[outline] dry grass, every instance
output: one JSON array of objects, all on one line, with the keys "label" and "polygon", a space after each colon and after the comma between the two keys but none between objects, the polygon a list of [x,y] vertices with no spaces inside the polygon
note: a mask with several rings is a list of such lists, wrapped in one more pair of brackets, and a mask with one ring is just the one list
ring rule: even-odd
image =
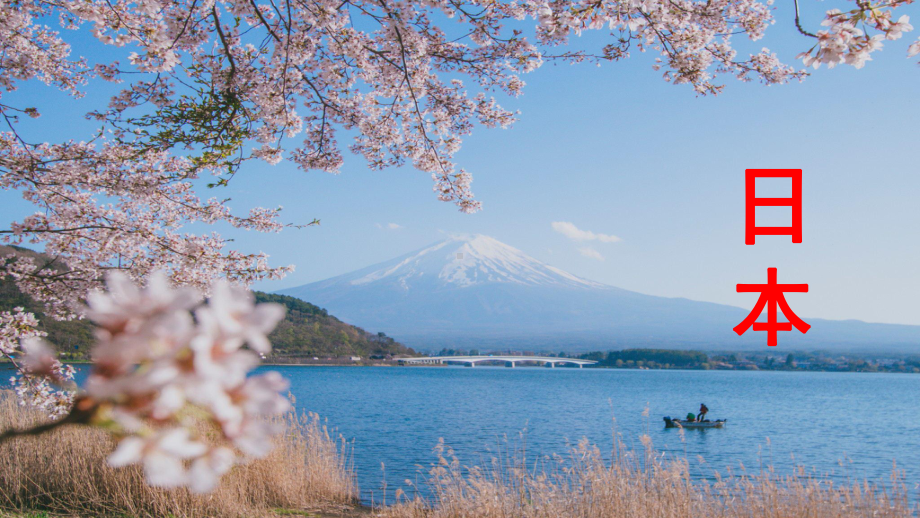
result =
[{"label": "dry grass", "polygon": [[430,471],[426,484],[433,496],[430,500],[401,498],[396,505],[380,510],[379,518],[557,518],[561,517],[608,518],[678,518],[695,517],[746,518],[903,517],[916,515],[908,500],[907,491],[896,475],[886,489],[862,483],[839,486],[827,479],[810,477],[802,469],[789,476],[779,476],[766,468],[755,474],[735,474],[708,482],[690,479],[686,460],[665,461],[655,453],[645,435],[645,452],[630,453],[617,440],[612,461],[605,461],[598,449],[584,441],[572,448],[568,456],[547,459],[535,466],[526,465],[520,452],[510,456],[512,460],[494,459],[488,469],[462,467],[450,449],[441,444],[437,448],[439,463]]},{"label": "dry grass", "polygon": [[[0,509],[22,513],[42,510],[70,516],[169,517],[254,517],[272,515],[274,509],[314,509],[356,502],[357,489],[352,471],[347,463],[346,444],[335,440],[315,415],[298,417],[292,413],[284,417],[285,434],[276,439],[277,445],[269,456],[235,468],[225,478],[219,490],[209,495],[194,495],[185,490],[158,490],[145,485],[141,470],[134,467],[118,469],[109,468],[104,461],[114,445],[104,432],[88,428],[69,427],[36,437],[19,438],[0,446]],[[41,417],[17,404],[8,392],[0,395],[0,429],[11,427],[24,428],[38,421]]]},{"label": "dry grass", "polygon": [[[678,518],[693,517],[746,518],[903,517],[917,515],[896,472],[884,488],[864,483],[835,484],[831,480],[809,476],[803,469],[781,477],[766,467],[753,474],[743,472],[710,481],[691,480],[686,459],[666,460],[656,454],[646,435],[644,451],[632,452],[615,440],[613,460],[605,461],[598,448],[582,441],[565,456],[548,458],[529,466],[525,450],[501,454],[486,468],[464,468],[448,446],[437,445],[438,462],[425,481],[432,499],[409,499],[398,491],[397,504],[376,510],[378,518]],[[234,469],[215,494],[195,497],[184,490],[154,490],[145,484],[139,469],[108,469],[104,461],[112,446],[110,438],[94,429],[69,428],[35,438],[21,438],[0,447],[0,517],[17,516],[46,517],[37,510],[65,516],[170,517],[240,517],[279,516],[278,510],[339,508],[338,517],[345,505],[355,503],[357,492],[352,471],[347,464],[346,445],[331,438],[316,416],[297,418],[290,414],[284,421],[287,431],[269,457]],[[0,395],[0,428],[29,426],[38,416],[17,406],[9,395]],[[357,508],[355,516],[366,513]]]}]

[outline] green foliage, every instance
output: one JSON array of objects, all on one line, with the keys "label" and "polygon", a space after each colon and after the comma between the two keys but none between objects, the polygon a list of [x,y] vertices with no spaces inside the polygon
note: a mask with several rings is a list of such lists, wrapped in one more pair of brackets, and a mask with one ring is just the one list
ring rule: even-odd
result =
[{"label": "green foliage", "polygon": [[610,351],[605,356],[599,352],[584,354],[581,358],[599,361],[599,366],[618,367],[625,365],[647,366],[660,368],[666,366],[673,368],[698,367],[707,362],[708,358],[705,353],[698,351],[673,350],[661,349],[627,349],[619,351]]},{"label": "green foliage", "polygon": [[272,302],[284,305],[288,309],[284,319],[269,336],[274,350],[271,359],[280,360],[301,357],[336,357],[359,356],[363,358],[380,357],[399,354],[416,354],[411,349],[407,348],[382,332],[370,333],[360,328],[347,324],[332,316],[324,309],[291,296],[255,292],[256,300],[260,302]]}]

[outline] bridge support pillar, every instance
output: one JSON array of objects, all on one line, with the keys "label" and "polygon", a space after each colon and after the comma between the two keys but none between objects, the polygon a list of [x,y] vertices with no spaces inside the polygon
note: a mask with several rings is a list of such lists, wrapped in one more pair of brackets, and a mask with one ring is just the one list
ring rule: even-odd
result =
[{"label": "bridge support pillar", "polygon": [[506,362],[506,367],[513,368],[515,368],[515,362],[511,361],[510,362]]},{"label": "bridge support pillar", "polygon": [[548,362],[549,366],[549,368],[555,368],[555,362]]},{"label": "bridge support pillar", "polygon": [[578,364],[579,369],[580,368],[583,368],[583,364]]}]

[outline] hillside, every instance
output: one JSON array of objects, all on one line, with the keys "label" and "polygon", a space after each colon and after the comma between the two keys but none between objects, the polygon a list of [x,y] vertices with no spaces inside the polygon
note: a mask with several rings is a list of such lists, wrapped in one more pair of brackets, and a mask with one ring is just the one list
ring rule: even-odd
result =
[{"label": "hillside", "polygon": [[[269,361],[293,361],[299,358],[328,358],[357,356],[364,357],[402,354],[414,354],[414,352],[383,333],[374,334],[343,322],[331,315],[324,309],[292,297],[259,292],[255,292],[257,301],[280,303],[287,308],[285,318],[269,336],[275,350]],[[42,306],[24,294],[9,280],[0,280],[0,311],[8,311],[19,305],[39,317],[41,329],[48,333],[48,341],[64,354],[64,359],[85,360],[93,340],[93,327],[90,322],[83,320],[63,322],[44,317]],[[40,257],[44,255],[21,247],[0,246],[0,256],[5,256],[12,252]]]},{"label": "hillside", "polygon": [[367,357],[416,353],[382,332],[374,334],[357,327],[347,324],[332,316],[324,309],[290,296],[271,294],[255,291],[257,301],[280,303],[286,307],[287,311],[284,319],[269,336],[274,348],[273,355],[275,359],[306,357],[341,357],[356,356]]}]

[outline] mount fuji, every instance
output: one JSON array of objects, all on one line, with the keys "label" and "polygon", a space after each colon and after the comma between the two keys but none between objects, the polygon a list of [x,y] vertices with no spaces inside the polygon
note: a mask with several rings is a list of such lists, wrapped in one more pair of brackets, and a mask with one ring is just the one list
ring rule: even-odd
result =
[{"label": "mount fuji", "polygon": [[[584,279],[541,262],[512,247],[485,235],[453,237],[409,254],[341,276],[278,292],[324,307],[343,321],[369,329],[382,330],[418,350],[434,350],[446,347],[579,351],[635,347],[725,349],[765,348],[766,334],[749,331],[739,338],[732,330],[748,313],[747,309],[680,298],[651,296]],[[784,349],[827,349],[903,351],[915,350],[920,343],[920,326],[873,324],[850,320],[840,321],[805,319],[813,326],[806,336],[797,332],[781,333],[780,342]]]}]

